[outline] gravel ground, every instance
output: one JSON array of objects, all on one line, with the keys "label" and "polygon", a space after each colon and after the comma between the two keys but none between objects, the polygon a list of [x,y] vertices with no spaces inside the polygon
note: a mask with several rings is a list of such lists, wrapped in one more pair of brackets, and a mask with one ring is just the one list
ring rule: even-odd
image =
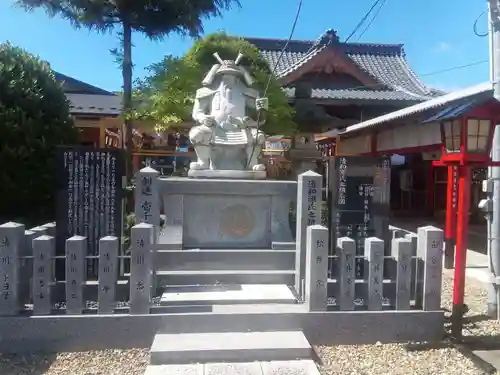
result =
[{"label": "gravel ground", "polygon": [[[322,362],[321,371],[322,375],[370,375],[374,374],[395,375],[481,375],[486,373],[475,366],[471,360],[449,345],[444,344],[431,347],[424,345],[379,345],[315,347]],[[149,358],[147,349],[135,349],[133,350],[116,350],[74,353],[60,353],[50,356],[12,356],[0,355],[0,375],[143,375]],[[464,336],[470,338],[485,337],[488,341],[500,334],[500,325],[495,321],[484,319],[486,303],[486,292],[480,283],[468,278],[466,289],[466,302],[470,309],[467,315],[469,317],[464,330]],[[445,271],[443,281],[443,308],[451,310],[452,282],[452,275],[450,271]]]},{"label": "gravel ground", "polygon": [[[395,375],[441,375],[445,374],[456,375],[482,375],[487,373],[475,366],[471,359],[465,356],[457,349],[444,343],[440,345],[429,346],[424,344],[406,345],[401,344],[387,345],[339,346],[323,346],[315,348],[323,363],[321,370],[322,375],[370,375],[374,374]],[[497,321],[485,319],[486,307],[486,292],[482,284],[475,280],[468,278],[466,286],[466,303],[469,308],[463,334],[470,339],[484,336],[487,341],[500,333],[500,325]],[[445,270],[443,276],[443,306],[447,311],[451,311],[453,281],[452,272]]]}]

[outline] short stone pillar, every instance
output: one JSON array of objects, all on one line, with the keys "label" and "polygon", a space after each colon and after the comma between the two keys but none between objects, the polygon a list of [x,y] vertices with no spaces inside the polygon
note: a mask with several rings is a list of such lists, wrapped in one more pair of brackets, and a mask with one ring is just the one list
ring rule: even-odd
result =
[{"label": "short stone pillar", "polygon": [[428,226],[419,231],[418,236],[418,248],[422,251],[423,261],[423,310],[428,311],[436,311],[441,309],[442,270],[443,264],[443,243],[444,239],[443,230],[432,226]]},{"label": "short stone pillar", "polygon": [[56,235],[56,222],[51,222],[43,225],[41,226],[47,229],[47,234],[50,236],[55,237]]},{"label": "short stone pillar", "polygon": [[346,237],[337,239],[337,253],[338,255],[337,280],[340,279],[339,296],[337,303],[340,307],[340,310],[354,310],[355,290],[355,267],[356,243],[353,239]]},{"label": "short stone pillar", "polygon": [[382,310],[383,294],[384,245],[384,241],[375,237],[365,238],[364,250],[365,252],[365,258],[368,263],[368,301],[367,305],[369,310]]},{"label": "short stone pillar", "polygon": [[327,306],[328,266],[329,233],[327,228],[320,225],[307,226],[306,264],[305,269],[305,303],[309,311],[326,311]]},{"label": "short stone pillar", "polygon": [[85,256],[87,248],[87,241],[86,237],[76,235],[66,240],[66,314],[82,314],[84,306],[83,291],[83,287],[85,279]]},{"label": "short stone pillar", "polygon": [[396,277],[396,310],[410,310],[411,292],[412,264],[412,243],[410,239],[397,238],[392,240],[392,245],[391,245],[393,253],[396,259],[397,268]]},{"label": "short stone pillar", "polygon": [[52,309],[51,296],[51,290],[53,278],[53,269],[55,250],[55,238],[47,235],[42,235],[32,240],[33,258],[33,272],[32,285],[33,307],[33,315],[50,315]]},{"label": "short stone pillar", "polygon": [[151,290],[152,282],[151,278],[152,258],[152,252],[154,229],[152,224],[141,223],[132,227],[131,232],[131,262],[130,269],[131,273],[130,280],[130,314],[149,314],[151,299]]},{"label": "short stone pillar", "polygon": [[99,239],[99,271],[98,276],[99,280],[98,291],[98,310],[99,314],[111,314],[114,312],[116,305],[116,290],[118,271],[118,258],[119,242],[117,237],[113,236],[107,236]]},{"label": "short stone pillar", "polygon": [[24,225],[17,223],[10,222],[0,225],[0,277],[2,288],[0,298],[0,316],[17,315],[20,309],[19,296],[19,283],[20,277],[19,270],[20,266],[19,255],[21,252],[21,247],[24,243],[24,235],[25,229]]},{"label": "short stone pillar", "polygon": [[[154,229],[153,233],[152,252],[153,259],[152,264],[154,264],[154,256],[156,252],[155,245],[159,242],[160,228],[160,208],[161,204],[159,190],[159,181],[158,183],[159,172],[150,167],[144,167],[136,175],[135,202],[135,220],[136,224],[145,223],[152,224]],[[156,269],[152,270],[151,282],[155,285],[156,273]]]},{"label": "short stone pillar", "polygon": [[306,257],[306,230],[308,226],[321,224],[322,183],[322,176],[312,171],[308,171],[298,176],[297,206],[296,215],[296,245],[295,288],[302,301],[305,297],[304,288],[305,277]]},{"label": "short stone pillar", "polygon": [[160,206],[159,187],[157,179],[160,173],[151,167],[146,167],[139,171],[136,175],[135,202],[135,218],[137,224],[144,223],[152,224],[158,229],[160,222]]}]

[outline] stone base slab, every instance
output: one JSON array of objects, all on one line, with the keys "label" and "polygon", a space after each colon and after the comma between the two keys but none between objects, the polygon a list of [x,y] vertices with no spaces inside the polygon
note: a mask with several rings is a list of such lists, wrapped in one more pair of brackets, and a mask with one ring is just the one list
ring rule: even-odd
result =
[{"label": "stone base slab", "polygon": [[266,171],[235,170],[234,170],[188,170],[188,178],[209,179],[235,179],[246,180],[244,179],[253,180],[262,180],[266,179],[267,175]]},{"label": "stone base slab", "polygon": [[438,341],[443,338],[444,311],[389,311],[371,312],[367,311],[323,312],[284,312],[276,308],[274,312],[259,313],[246,312],[236,313],[232,311],[227,313],[217,312],[179,314],[119,315],[76,315],[72,316],[0,317],[0,351],[7,353],[64,351],[69,352],[108,349],[149,348],[156,333],[184,333],[246,331],[275,331],[302,330],[312,345],[349,344],[398,343],[410,342]]}]

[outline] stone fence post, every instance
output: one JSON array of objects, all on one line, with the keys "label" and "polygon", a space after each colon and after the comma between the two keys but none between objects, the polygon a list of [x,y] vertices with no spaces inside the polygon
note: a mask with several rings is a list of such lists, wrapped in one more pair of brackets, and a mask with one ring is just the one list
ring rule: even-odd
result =
[{"label": "stone fence post", "polygon": [[76,235],[66,240],[66,314],[82,314],[84,308],[83,289],[86,274],[85,263],[85,256],[87,249],[87,241],[86,237]]},{"label": "stone fence post", "polygon": [[51,296],[51,288],[53,280],[53,270],[55,250],[55,238],[47,235],[42,235],[32,240],[33,268],[32,286],[33,306],[33,315],[50,315],[52,309]]},{"label": "stone fence post", "polygon": [[327,305],[328,261],[329,237],[329,233],[326,227],[319,225],[307,226],[306,266],[305,264],[305,303],[309,311],[326,311]]},{"label": "stone fence post", "polygon": [[136,224],[145,223],[151,224],[155,226],[155,235],[157,235],[160,222],[160,208],[159,185],[157,179],[159,176],[159,172],[150,167],[145,167],[136,173],[135,204],[135,211]]},{"label": "stone fence post", "polygon": [[298,176],[297,204],[296,215],[296,252],[295,275],[295,290],[303,301],[305,296],[304,290],[306,259],[306,230],[308,226],[321,224],[322,181],[322,176],[312,171],[308,171]]},{"label": "stone fence post", "polygon": [[154,228],[153,224],[140,223],[131,228],[131,262],[130,269],[131,273],[130,280],[130,314],[149,314],[150,309],[152,278],[151,272],[152,264],[152,255]]},{"label": "stone fence post", "polygon": [[337,280],[340,279],[339,286],[339,299],[338,303],[341,310],[354,310],[355,290],[355,267],[356,245],[356,240],[346,237],[337,238],[337,253],[339,258],[337,270]]},{"label": "stone fence post", "polygon": [[118,238],[114,236],[107,236],[99,239],[99,259],[98,288],[98,310],[99,314],[111,314],[114,312],[116,305],[116,290],[118,271],[118,264],[119,242]]},{"label": "stone fence post", "polygon": [[428,311],[436,311],[441,309],[442,272],[443,262],[443,240],[444,242],[443,230],[432,226],[427,226],[418,230],[418,248],[423,259],[423,310]]},{"label": "stone fence post", "polygon": [[[136,175],[135,202],[135,224],[145,223],[153,225],[153,235],[152,242],[153,248],[152,252],[153,259],[152,264],[154,264],[154,258],[156,251],[156,245],[159,241],[160,229],[160,198],[158,178],[160,173],[151,167],[146,167],[138,171]],[[153,268],[151,277],[153,285],[156,285],[156,270]]]},{"label": "stone fence post", "polygon": [[369,310],[382,310],[383,295],[384,255],[384,250],[385,246],[383,240],[375,237],[365,238],[364,248],[365,258],[368,265],[368,301],[367,305]]},{"label": "stone fence post", "polygon": [[17,223],[10,222],[0,225],[0,277],[2,281],[2,292],[0,298],[0,316],[13,315],[18,315],[21,306],[19,300],[20,263],[19,256],[21,252],[21,248],[24,243],[24,233],[25,229],[24,225]]}]

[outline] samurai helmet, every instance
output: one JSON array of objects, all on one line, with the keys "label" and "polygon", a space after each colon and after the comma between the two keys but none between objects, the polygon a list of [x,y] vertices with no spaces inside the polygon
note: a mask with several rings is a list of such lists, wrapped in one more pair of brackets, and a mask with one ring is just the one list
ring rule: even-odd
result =
[{"label": "samurai helmet", "polygon": [[237,76],[243,78],[246,85],[251,86],[253,83],[253,79],[245,68],[239,64],[244,56],[243,54],[239,53],[236,60],[223,60],[217,52],[212,55],[217,59],[218,63],[213,65],[211,69],[206,76],[203,81],[203,85],[208,85],[212,84],[216,76],[225,75],[229,74]]}]

